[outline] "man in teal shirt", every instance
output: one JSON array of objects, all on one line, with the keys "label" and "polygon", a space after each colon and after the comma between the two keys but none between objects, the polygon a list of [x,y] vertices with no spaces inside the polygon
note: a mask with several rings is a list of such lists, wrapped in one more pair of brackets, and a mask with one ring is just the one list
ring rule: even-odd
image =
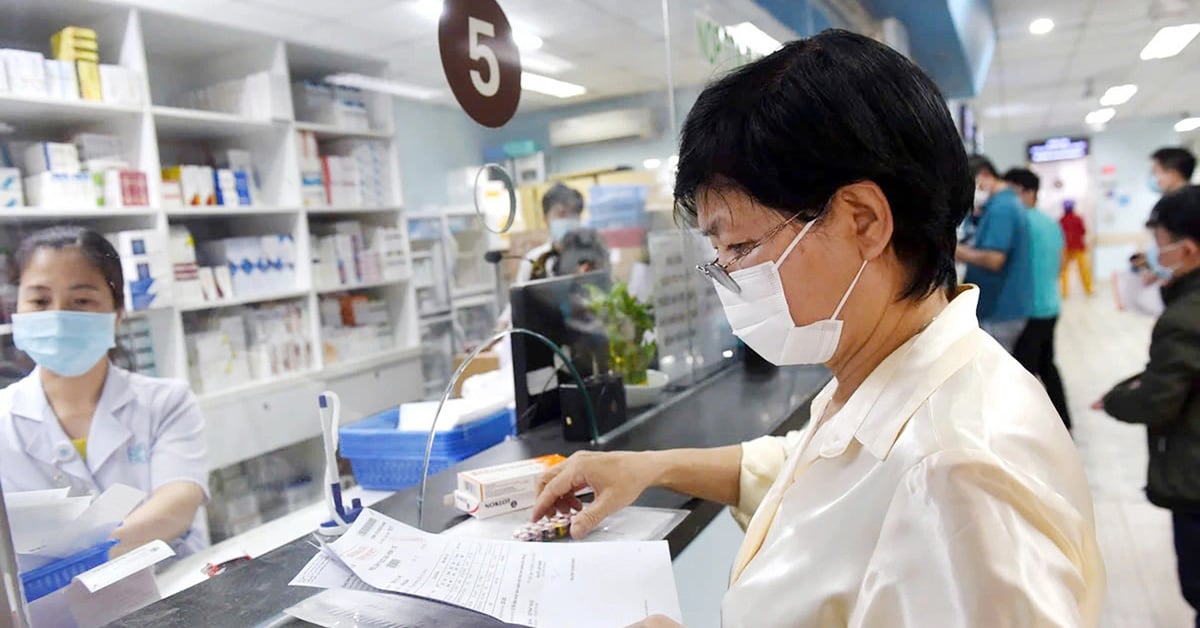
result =
[{"label": "man in teal shirt", "polygon": [[1031,315],[1024,331],[1018,339],[1014,355],[1029,371],[1040,378],[1053,404],[1068,429],[1072,426],[1061,378],[1054,359],[1054,333],[1060,310],[1059,278],[1064,264],[1065,236],[1059,224],[1036,208],[1040,178],[1028,169],[1010,169],[1003,177],[1012,186],[1027,209],[1033,280],[1033,297]]},{"label": "man in teal shirt", "polygon": [[956,251],[956,261],[967,264],[966,283],[978,285],[980,292],[977,312],[981,327],[991,335],[1012,354],[1031,313],[1033,297],[1033,284],[1027,213],[1016,193],[998,174],[993,164],[985,157],[977,155],[970,158],[970,168],[976,179],[976,204],[983,208],[972,245],[961,244]]}]

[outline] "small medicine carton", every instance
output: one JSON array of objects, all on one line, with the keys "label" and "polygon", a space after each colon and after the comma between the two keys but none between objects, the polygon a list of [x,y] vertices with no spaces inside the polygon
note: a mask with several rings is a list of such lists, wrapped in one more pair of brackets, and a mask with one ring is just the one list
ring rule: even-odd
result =
[{"label": "small medicine carton", "polygon": [[22,184],[22,179],[20,170],[16,168],[0,168],[0,207],[7,208],[20,207],[24,205],[24,198]]},{"label": "small medicine carton", "polygon": [[565,461],[565,457],[554,454],[506,464],[459,472],[457,476],[457,488],[454,495],[455,507],[473,516],[481,519],[532,507],[536,498],[537,482],[540,475],[550,468]]}]

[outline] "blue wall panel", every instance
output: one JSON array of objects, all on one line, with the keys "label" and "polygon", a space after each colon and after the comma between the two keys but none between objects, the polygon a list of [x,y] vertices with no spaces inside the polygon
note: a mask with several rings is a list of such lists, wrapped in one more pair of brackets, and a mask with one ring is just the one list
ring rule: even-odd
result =
[{"label": "blue wall panel", "polygon": [[[989,0],[863,0],[868,9],[879,19],[894,17],[900,20],[908,30],[910,51],[913,58],[936,82],[948,98],[969,98],[978,94],[984,84],[995,48],[996,34]],[[756,0],[758,4],[790,28],[803,35],[818,31],[829,25],[829,20],[806,1],[772,0]],[[820,20],[811,19],[810,15],[819,16]]]}]

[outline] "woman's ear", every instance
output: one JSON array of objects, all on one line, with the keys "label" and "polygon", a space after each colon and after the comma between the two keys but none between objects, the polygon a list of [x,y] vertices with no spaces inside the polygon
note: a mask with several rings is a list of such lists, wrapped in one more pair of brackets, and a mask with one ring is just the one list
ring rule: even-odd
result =
[{"label": "woman's ear", "polygon": [[889,202],[881,189],[875,182],[864,181],[841,187],[834,197],[835,204],[840,205],[848,216],[863,259],[872,260],[880,256],[890,245],[894,229],[893,217]]}]

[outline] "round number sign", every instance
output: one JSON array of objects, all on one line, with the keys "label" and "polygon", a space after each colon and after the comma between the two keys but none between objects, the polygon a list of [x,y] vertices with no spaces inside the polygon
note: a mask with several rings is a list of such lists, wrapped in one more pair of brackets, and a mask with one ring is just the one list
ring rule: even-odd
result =
[{"label": "round number sign", "polygon": [[521,90],[521,67],[518,49],[513,39],[511,27],[503,11],[495,0],[445,0],[438,33],[440,54],[445,75],[457,101],[469,116],[482,125],[493,128],[502,126],[512,118],[519,102]]}]

